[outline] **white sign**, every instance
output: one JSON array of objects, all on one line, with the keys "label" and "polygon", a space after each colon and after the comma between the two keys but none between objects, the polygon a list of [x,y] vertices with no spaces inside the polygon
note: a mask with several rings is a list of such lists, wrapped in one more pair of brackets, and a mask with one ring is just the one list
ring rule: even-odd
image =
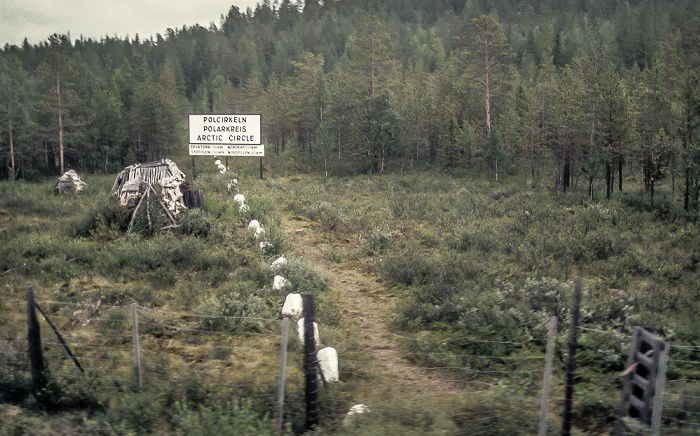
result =
[{"label": "white sign", "polygon": [[264,152],[264,146],[262,146],[261,127],[261,115],[257,114],[231,115],[211,115],[189,114],[189,133],[190,155],[254,156],[262,156]]}]

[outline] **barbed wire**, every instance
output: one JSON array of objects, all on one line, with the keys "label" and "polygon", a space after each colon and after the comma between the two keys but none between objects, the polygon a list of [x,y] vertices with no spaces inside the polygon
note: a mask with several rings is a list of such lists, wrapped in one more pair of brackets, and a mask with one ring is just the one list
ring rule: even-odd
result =
[{"label": "barbed wire", "polygon": [[[276,349],[262,350],[244,340],[259,338],[275,347],[280,345],[280,332],[273,326],[282,326],[279,318],[215,315],[175,311],[136,305],[141,341],[140,356],[146,361],[141,373],[149,379],[174,383],[187,378],[183,368],[196,368],[201,379],[214,381],[217,389],[245,390],[246,396],[275,404],[279,357]],[[432,346],[433,342],[456,348],[474,344],[506,345],[511,351],[493,355],[464,352],[439,351],[379,348],[355,344],[362,339],[351,339],[350,345],[340,345],[341,380],[355,378],[369,362],[375,367],[374,373],[381,377],[416,378],[415,371],[440,372],[439,381],[463,387],[471,392],[487,392],[496,386],[508,390],[508,402],[499,403],[499,408],[517,413],[533,413],[533,408],[525,406],[528,402],[538,403],[539,388],[533,377],[543,373],[545,355],[520,354],[512,348],[547,342],[545,336],[514,340],[466,336],[453,337],[437,341],[428,334],[424,337],[393,333],[382,335],[389,342],[418,344],[418,348]],[[41,306],[53,305],[59,309],[47,315],[69,333],[67,338],[79,338],[71,347],[80,361],[84,363],[89,375],[77,373],[59,343],[48,329],[42,329],[43,344],[50,355],[59,362],[50,366],[61,368],[57,376],[67,380],[78,380],[96,376],[101,382],[98,388],[107,391],[119,391],[135,385],[131,305],[101,304],[84,319],[72,314],[65,314],[64,309],[93,310],[95,303],[42,301]],[[684,426],[699,426],[700,411],[681,406],[700,397],[691,393],[675,392],[698,384],[700,380],[690,377],[666,381],[671,390],[665,391],[664,420]],[[18,358],[28,344],[28,339],[14,338],[0,340],[0,346],[7,350],[0,365],[27,368],[28,362]],[[452,412],[454,419],[468,419],[475,424],[492,420],[487,411],[461,412]],[[7,320],[20,317],[23,312],[3,310],[0,314],[5,320],[0,329],[6,336],[19,335],[21,331],[7,329],[12,323]],[[246,357],[254,354],[256,360],[268,366],[267,373],[263,374],[252,368],[253,379],[240,367],[252,363]],[[668,358],[669,369],[676,365],[700,365],[700,361],[688,360],[685,354],[680,358]],[[672,350],[683,353],[700,351],[700,346],[668,344]],[[302,400],[302,389],[287,390],[285,397],[292,400]],[[578,327],[588,332],[620,336],[620,332]],[[221,328],[207,328],[209,319],[231,324]],[[299,365],[300,356],[292,351],[286,365]],[[387,362],[371,358],[380,354],[388,355],[387,359],[402,359]],[[234,381],[226,382],[227,370],[236,372]],[[7,304],[26,304],[25,300],[5,300]],[[689,418],[685,421],[677,417],[680,413]],[[476,368],[468,367],[474,361],[479,362]],[[550,401],[560,401],[560,397],[552,396]],[[518,381],[524,378],[531,381],[522,384]],[[125,315],[114,315],[118,309]],[[496,361],[497,367],[487,367]],[[167,364],[159,368],[161,360]],[[245,323],[255,323],[253,328]],[[493,401],[488,396],[483,401]]]}]

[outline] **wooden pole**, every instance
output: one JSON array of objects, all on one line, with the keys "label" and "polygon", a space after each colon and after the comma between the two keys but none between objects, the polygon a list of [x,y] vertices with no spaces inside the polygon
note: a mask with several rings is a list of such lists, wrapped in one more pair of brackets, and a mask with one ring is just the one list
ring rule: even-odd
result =
[{"label": "wooden pole", "polygon": [[303,364],[305,376],[306,421],[306,429],[311,430],[318,425],[319,421],[318,396],[317,367],[315,347],[315,340],[314,317],[313,293],[308,291],[302,293],[304,326],[304,362]]},{"label": "wooden pole", "polygon": [[263,180],[263,159],[264,158],[260,157],[260,179]]},{"label": "wooden pole", "polygon": [[132,328],[134,349],[135,369],[136,373],[138,390],[142,390],[141,362],[140,359],[139,336],[138,332],[137,309],[137,304],[133,302],[131,306],[132,310]]},{"label": "wooden pole", "polygon": [[570,337],[568,345],[568,356],[566,370],[565,407],[563,417],[562,436],[567,436],[571,435],[572,419],[573,399],[575,378],[577,338],[580,308],[582,289],[582,281],[580,277],[575,279],[575,287]]},{"label": "wooden pole", "polygon": [[557,325],[557,317],[553,315],[550,319],[550,323],[547,346],[545,372],[543,382],[543,390],[539,431],[539,436],[546,436],[547,420],[547,415],[549,402],[549,398],[551,386],[551,379],[553,367],[554,350]]},{"label": "wooden pole", "polygon": [[656,383],[654,397],[654,402],[652,414],[651,431],[651,435],[655,436],[659,435],[660,429],[661,414],[663,403],[663,395],[665,387],[666,372],[668,359],[669,347],[666,343],[662,343],[660,353],[658,370],[656,376]]},{"label": "wooden pole", "polygon": [[27,291],[27,310],[28,332],[28,337],[29,355],[31,367],[32,383],[32,389],[35,396],[39,392],[46,386],[45,367],[42,349],[40,327],[36,314],[35,308],[34,291],[34,287],[29,287]]},{"label": "wooden pole", "polygon": [[77,359],[74,355],[64,339],[58,330],[38,304],[39,303],[33,302],[36,308],[42,315],[54,332],[60,342],[79,370],[84,373],[85,371]]},{"label": "wooden pole", "polygon": [[281,350],[280,355],[280,372],[278,388],[278,401],[277,422],[276,420],[278,434],[282,434],[283,428],[284,392],[285,394],[286,364],[286,360],[288,340],[288,336],[290,320],[288,316],[283,317]]}]

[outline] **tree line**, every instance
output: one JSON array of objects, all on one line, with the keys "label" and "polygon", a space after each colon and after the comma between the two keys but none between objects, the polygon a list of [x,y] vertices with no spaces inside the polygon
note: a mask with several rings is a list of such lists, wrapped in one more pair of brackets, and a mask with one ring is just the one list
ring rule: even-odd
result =
[{"label": "tree line", "polygon": [[171,29],[150,39],[106,37],[99,39],[53,35],[39,45],[6,45],[0,52],[0,154],[2,179],[34,178],[61,173],[68,168],[91,172],[113,172],[135,162],[165,157],[185,150],[187,113],[261,113],[267,153],[304,156],[309,169],[339,176],[423,167],[486,173],[493,179],[519,172],[531,182],[546,181],[565,191],[575,183],[585,183],[591,198],[609,196],[622,189],[623,178],[635,178],[653,203],[655,183],[665,177],[683,194],[685,209],[697,209],[700,195],[700,149],[697,138],[700,115],[700,3],[692,0],[604,0],[519,2],[514,0],[295,0],[265,0],[245,12],[234,6],[216,23]]}]

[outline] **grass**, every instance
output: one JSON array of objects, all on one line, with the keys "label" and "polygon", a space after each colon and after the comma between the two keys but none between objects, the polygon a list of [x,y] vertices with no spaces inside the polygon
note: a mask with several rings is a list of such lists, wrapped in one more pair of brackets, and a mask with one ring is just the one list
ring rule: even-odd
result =
[{"label": "grass", "polygon": [[[697,214],[685,213],[663,184],[658,187],[655,209],[633,185],[610,201],[588,202],[585,192],[553,193],[545,186],[521,187],[516,179],[498,184],[436,172],[393,174],[337,179],[290,172],[278,178],[269,169],[265,181],[252,169],[241,166],[225,177],[206,169],[191,185],[204,191],[209,212],[189,215],[180,231],[125,235],[123,218],[108,196],[112,177],[87,176],[87,193],[52,196],[50,183],[0,183],[0,336],[0,354],[19,358],[23,353],[9,342],[21,337],[23,295],[28,285],[36,286],[40,301],[50,301],[51,314],[78,347],[107,346],[98,357],[110,363],[115,378],[131,380],[129,314],[117,308],[136,302],[143,308],[144,348],[157,351],[145,363],[146,372],[156,374],[142,394],[134,393],[130,384],[117,382],[117,394],[107,394],[98,378],[87,378],[62,395],[83,401],[82,407],[66,406],[49,418],[69,434],[108,428],[111,433],[183,431],[200,426],[204,416],[217,431],[251,422],[265,432],[273,414],[279,338],[276,323],[250,321],[254,318],[275,319],[287,292],[317,291],[319,322],[324,324],[324,340],[340,350],[344,383],[324,393],[322,432],[341,434],[495,434],[529,432],[536,419],[539,366],[531,378],[478,379],[493,388],[443,404],[421,395],[372,406],[374,413],[347,428],[340,424],[344,413],[371,376],[360,335],[349,335],[341,306],[321,267],[307,263],[301,253],[294,253],[283,223],[304,220],[326,263],[337,268],[356,268],[383,279],[385,296],[399,299],[393,329],[407,339],[401,352],[418,365],[455,367],[457,378],[473,370],[523,371],[529,366],[510,363],[542,358],[546,323],[552,313],[560,317],[559,344],[565,343],[572,278],[582,276],[586,285],[584,326],[607,333],[588,334],[581,339],[581,421],[588,421],[585,432],[609,432],[618,388],[616,378],[626,360],[625,337],[632,325],[650,325],[673,344],[697,346],[700,225]],[[0,383],[7,388],[0,411],[2,432],[48,432],[38,418],[43,409],[30,396],[25,366],[0,365]],[[686,351],[675,359],[686,363],[669,367],[670,379],[698,379],[696,352]],[[282,272],[293,285],[283,292],[271,290],[270,262],[283,253],[291,260]],[[253,218],[260,221],[273,248],[262,253],[246,224]],[[302,432],[304,415],[299,402],[289,404],[290,432]],[[242,215],[227,185],[231,178],[238,178],[237,192],[244,193],[250,210]],[[301,372],[293,369],[289,375],[292,396],[300,396]],[[69,360],[51,368],[61,382],[72,374]],[[223,419],[232,410],[242,418],[235,422]],[[469,416],[490,412],[476,425]],[[527,399],[522,402],[505,401],[517,393]],[[292,340],[290,349],[299,351],[300,345]],[[682,406],[697,414],[695,404]],[[503,345],[508,340],[526,345]]]}]

